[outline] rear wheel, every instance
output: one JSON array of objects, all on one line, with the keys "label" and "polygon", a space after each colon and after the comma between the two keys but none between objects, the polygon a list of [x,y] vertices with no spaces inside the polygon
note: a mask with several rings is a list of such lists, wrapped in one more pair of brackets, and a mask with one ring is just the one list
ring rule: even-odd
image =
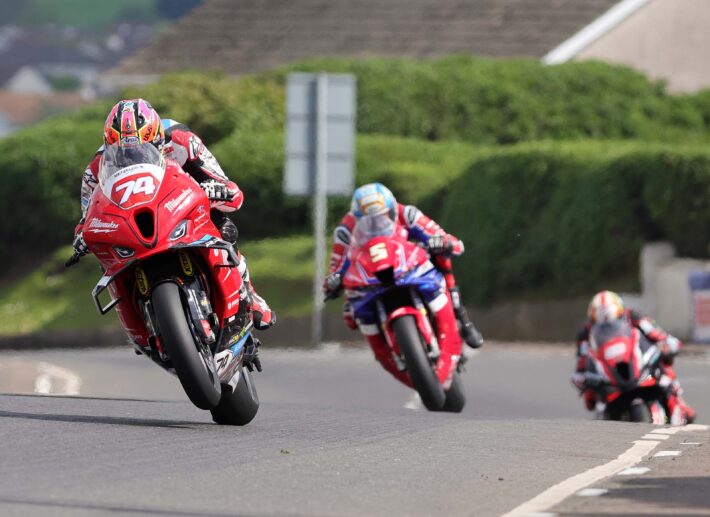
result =
[{"label": "rear wheel", "polygon": [[234,391],[223,389],[222,397],[217,407],[211,410],[213,419],[216,423],[224,425],[235,425],[240,426],[248,424],[255,417],[259,407],[259,401],[257,392],[249,371],[243,368],[240,373],[240,377],[237,385]]},{"label": "rear wheel", "polygon": [[418,393],[424,405],[428,410],[435,411],[441,410],[445,404],[446,396],[442,387],[439,382],[424,348],[415,320],[413,316],[404,316],[395,320],[392,324],[399,348],[405,359],[407,370]]},{"label": "rear wheel", "polygon": [[459,373],[455,373],[449,389],[445,393],[446,399],[442,411],[453,412],[458,413],[462,411],[466,402],[465,394]]},{"label": "rear wheel", "polygon": [[212,354],[207,350],[201,350],[200,345],[195,339],[188,323],[186,314],[182,302],[178,285],[172,282],[164,282],[154,287],[152,295],[152,303],[162,344],[167,352],[179,379],[188,397],[194,405],[201,409],[213,409],[220,401],[221,389]]}]

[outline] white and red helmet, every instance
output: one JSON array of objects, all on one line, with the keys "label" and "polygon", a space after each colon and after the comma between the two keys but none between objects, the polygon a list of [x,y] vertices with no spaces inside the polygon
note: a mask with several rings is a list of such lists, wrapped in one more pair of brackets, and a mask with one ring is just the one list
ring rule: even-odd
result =
[{"label": "white and red helmet", "polygon": [[620,296],[614,292],[605,290],[598,293],[593,297],[588,307],[588,314],[589,320],[593,323],[603,323],[621,319],[624,314],[624,305]]}]

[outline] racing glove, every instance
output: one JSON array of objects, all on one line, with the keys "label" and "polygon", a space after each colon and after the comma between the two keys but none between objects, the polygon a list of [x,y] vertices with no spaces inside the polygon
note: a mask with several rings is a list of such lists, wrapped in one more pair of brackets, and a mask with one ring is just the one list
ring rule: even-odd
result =
[{"label": "racing glove", "polygon": [[323,285],[323,291],[327,299],[336,297],[340,290],[342,286],[342,279],[340,273],[335,272],[328,275],[325,277]]},{"label": "racing glove", "polygon": [[73,242],[73,246],[75,253],[79,256],[83,256],[89,253],[89,250],[84,240],[83,235],[83,231],[79,231],[75,236]]},{"label": "racing glove", "polygon": [[435,235],[430,237],[427,243],[427,248],[430,254],[434,255],[438,255],[449,256],[453,253],[454,243],[451,237],[447,235]]},{"label": "racing glove", "polygon": [[217,202],[227,202],[232,200],[234,196],[234,193],[230,191],[227,184],[214,180],[208,180],[200,183],[200,187],[204,190],[209,200]]},{"label": "racing glove", "polygon": [[586,377],[583,373],[579,372],[575,372],[571,377],[571,381],[573,385],[577,387],[581,392],[585,389]]}]

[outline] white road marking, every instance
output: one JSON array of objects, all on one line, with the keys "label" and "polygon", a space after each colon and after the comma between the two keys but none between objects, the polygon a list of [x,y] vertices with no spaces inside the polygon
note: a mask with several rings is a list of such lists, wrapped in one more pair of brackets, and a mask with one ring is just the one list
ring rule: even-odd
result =
[{"label": "white road marking", "polygon": [[653,455],[654,458],[661,457],[668,457],[679,456],[681,453],[681,451],[673,450],[663,450],[665,451],[660,451]]},{"label": "white road marking", "polygon": [[667,440],[670,436],[671,435],[651,434],[650,433],[641,437],[642,439],[661,440]]},{"label": "white road marking", "polygon": [[598,488],[587,488],[580,491],[575,495],[585,497],[597,497],[608,493],[608,489]]},{"label": "white road marking", "polygon": [[37,376],[34,383],[34,392],[41,394],[70,395],[79,395],[81,384],[81,379],[74,373],[64,368],[51,364],[40,361],[37,365]]},{"label": "white road marking", "polygon": [[404,408],[414,410],[420,410],[424,407],[421,401],[421,399],[418,393],[414,392],[407,402],[403,406]]},{"label": "white road marking", "polygon": [[640,461],[654,449],[661,441],[639,440],[634,442],[633,446],[613,460],[605,464],[590,469],[567,479],[551,487],[535,497],[506,513],[503,517],[520,517],[528,515],[534,512],[541,512],[558,504],[571,495],[605,478],[627,469]]},{"label": "white road marking", "polygon": [[618,473],[618,475],[622,475],[626,476],[631,475],[639,475],[644,474],[650,471],[650,468],[646,467],[631,467],[633,468],[628,468]]},{"label": "white road marking", "polygon": [[677,433],[679,430],[678,426],[673,428],[666,428],[656,429],[650,432],[652,434],[669,435],[673,435]]},{"label": "white road marking", "polygon": [[689,446],[701,445],[701,443],[699,442],[681,442],[680,445]]}]

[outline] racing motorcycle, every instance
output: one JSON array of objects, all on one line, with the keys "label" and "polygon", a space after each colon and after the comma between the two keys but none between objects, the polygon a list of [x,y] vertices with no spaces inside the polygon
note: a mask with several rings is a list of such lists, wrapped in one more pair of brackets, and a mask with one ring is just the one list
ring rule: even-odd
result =
[{"label": "racing motorcycle", "polygon": [[[599,418],[607,420],[626,420],[634,422],[649,422],[660,425],[665,424],[668,416],[678,412],[669,411],[670,407],[676,408],[668,389],[671,379],[663,373],[660,366],[661,352],[659,347],[645,338],[642,333],[623,318],[610,321],[597,323],[591,328],[589,340],[590,350],[587,370],[584,375],[584,387],[594,389],[598,396],[597,414]],[[671,417],[671,423],[680,424],[677,416]]]},{"label": "racing motorcycle", "polygon": [[[104,273],[91,294],[102,316],[115,307],[121,323],[136,352],[149,358],[170,373],[176,374],[190,401],[200,409],[210,410],[214,421],[219,424],[246,425],[256,416],[259,400],[251,374],[255,370],[262,371],[257,349],[259,342],[252,335],[249,295],[239,271],[239,257],[231,243],[224,241],[210,218],[210,202],[198,183],[173,161],[165,159],[151,143],[129,148],[108,145],[103,153],[98,174],[98,184],[86,213],[83,234],[87,247],[99,260]],[[79,261],[79,255],[75,254],[66,262],[67,268]]]},{"label": "racing motorcycle", "polygon": [[373,329],[383,333],[391,356],[398,371],[392,373],[396,378],[418,392],[427,410],[460,412],[465,404],[465,396],[459,375],[462,343],[459,339],[454,347],[439,346],[435,329],[435,321],[422,293],[435,292],[443,286],[443,276],[435,269],[426,250],[408,241],[406,236],[399,233],[393,221],[384,214],[380,217],[367,216],[360,219],[354,228],[349,256],[349,265],[344,273],[342,283],[347,298],[352,305],[356,320],[366,315],[370,320],[374,316],[377,322]]}]

